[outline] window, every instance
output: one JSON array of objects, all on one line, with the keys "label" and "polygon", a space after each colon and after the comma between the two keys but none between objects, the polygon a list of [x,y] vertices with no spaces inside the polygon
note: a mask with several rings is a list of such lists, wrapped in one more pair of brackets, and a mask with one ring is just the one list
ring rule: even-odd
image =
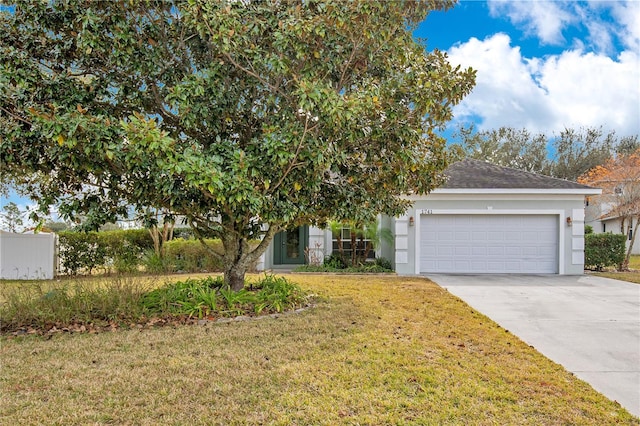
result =
[{"label": "window", "polygon": [[[332,232],[332,253],[339,253],[339,238],[342,245],[342,252],[347,259],[350,259],[352,255],[352,235],[350,227],[344,227],[338,232]],[[375,259],[375,249],[371,240],[368,238],[356,234],[355,246],[356,256],[361,259],[366,256],[367,261]]]}]

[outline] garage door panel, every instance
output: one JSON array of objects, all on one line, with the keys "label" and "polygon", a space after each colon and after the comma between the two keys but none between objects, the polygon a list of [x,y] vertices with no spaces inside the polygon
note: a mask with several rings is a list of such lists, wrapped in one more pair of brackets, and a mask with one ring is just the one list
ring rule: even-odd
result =
[{"label": "garage door panel", "polygon": [[422,272],[467,273],[558,273],[558,217],[553,215],[497,215],[421,215],[420,247],[421,245],[420,268]]},{"label": "garage door panel", "polygon": [[454,249],[455,255],[458,256],[469,256],[473,253],[470,252],[472,251],[470,246],[456,246]]},{"label": "garage door panel", "polygon": [[454,231],[450,231],[440,230],[437,233],[437,238],[442,241],[453,241],[454,237]]},{"label": "garage door panel", "polygon": [[465,241],[470,239],[471,237],[471,232],[469,231],[456,231],[455,234],[455,240],[460,241]]},{"label": "garage door panel", "polygon": [[488,255],[493,256],[504,256],[505,254],[505,248],[501,246],[495,247],[496,246],[492,246],[487,248]]},{"label": "garage door panel", "polygon": [[482,257],[487,256],[488,252],[487,247],[472,247],[472,255],[476,256],[480,256]]},{"label": "garage door panel", "polygon": [[490,241],[502,241],[504,238],[504,231],[500,230],[501,231],[491,231],[487,232],[487,240]]},{"label": "garage door panel", "polygon": [[520,241],[522,238],[522,233],[518,231],[505,231],[505,240],[512,241]]},{"label": "garage door panel", "polygon": [[487,235],[486,231],[472,231],[472,238],[477,241],[485,240],[487,239]]},{"label": "garage door panel", "polygon": [[441,246],[436,248],[437,255],[439,259],[436,260],[441,260],[440,258],[449,256],[453,256],[454,254],[454,247],[452,246],[447,246],[443,245]]}]

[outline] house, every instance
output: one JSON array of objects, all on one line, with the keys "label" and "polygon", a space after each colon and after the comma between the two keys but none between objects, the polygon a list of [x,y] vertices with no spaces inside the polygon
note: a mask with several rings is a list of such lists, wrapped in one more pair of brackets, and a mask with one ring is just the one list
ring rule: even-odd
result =
[{"label": "house", "polygon": [[[397,273],[407,275],[430,273],[524,273],[569,275],[582,274],[584,267],[584,201],[586,196],[600,194],[601,190],[572,182],[494,165],[476,160],[467,159],[451,165],[445,172],[448,178],[445,184],[426,195],[408,197],[414,203],[404,215],[396,218],[381,217],[381,226],[391,229],[394,236],[393,244],[382,244],[376,251],[376,256],[382,256],[392,261]],[[276,269],[305,263],[305,257],[319,258],[332,252],[334,244],[332,232],[306,226],[278,234],[264,255],[260,266],[264,269]]]},{"label": "house", "polygon": [[[634,243],[630,254],[640,255],[640,244],[635,241],[632,233],[637,231],[633,226],[629,229],[628,224],[623,224],[622,218],[618,215],[611,212],[611,206],[606,203],[598,203],[588,202],[585,211],[585,225],[591,226],[594,233],[602,233],[627,234],[626,249],[628,250],[630,244]],[[636,220],[633,225],[639,226]]]}]

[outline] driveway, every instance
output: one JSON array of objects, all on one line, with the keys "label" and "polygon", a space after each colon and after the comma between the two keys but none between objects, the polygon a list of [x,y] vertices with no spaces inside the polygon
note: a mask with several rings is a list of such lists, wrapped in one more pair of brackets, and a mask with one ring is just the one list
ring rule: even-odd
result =
[{"label": "driveway", "polygon": [[440,275],[432,274],[429,278],[533,347],[550,359],[560,364],[607,397],[618,402],[630,412],[640,418],[640,285],[610,279],[591,276],[526,275]]}]

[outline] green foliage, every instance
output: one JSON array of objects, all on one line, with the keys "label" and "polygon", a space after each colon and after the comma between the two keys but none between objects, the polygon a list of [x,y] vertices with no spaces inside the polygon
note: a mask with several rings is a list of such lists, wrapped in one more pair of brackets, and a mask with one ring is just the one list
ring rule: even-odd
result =
[{"label": "green foliage", "polygon": [[199,240],[191,240],[175,239],[165,243],[164,268],[169,272],[175,272],[179,271],[186,272],[200,272],[204,271],[211,272],[220,272],[224,270],[221,258],[213,256],[210,250],[214,250],[221,253],[223,250],[220,240],[206,239],[204,242],[209,246],[208,250]]},{"label": "green foliage", "polygon": [[183,315],[200,318],[212,316],[216,317],[221,316],[229,317],[247,314],[256,314],[268,312],[281,312],[285,310],[300,306],[306,301],[306,296],[299,286],[290,282],[286,278],[268,275],[251,284],[251,289],[244,288],[238,291],[231,290],[224,282],[222,277],[199,279],[189,279],[170,284],[145,294],[142,299],[142,304],[149,313],[155,315]]},{"label": "green foliage", "polygon": [[43,229],[47,229],[49,233],[50,232],[55,232],[57,233],[68,230],[69,228],[68,224],[64,222],[54,221],[49,220],[44,223],[44,225]]},{"label": "green foliage", "polygon": [[[445,52],[429,52],[413,38],[412,29],[433,10],[450,8],[454,1],[319,1],[315,2],[199,1],[132,2],[123,0],[96,2],[38,2],[19,0],[11,11],[0,10],[0,141],[0,161],[4,173],[20,177],[43,211],[58,201],[64,218],[84,214],[86,228],[94,229],[127,214],[130,205],[140,212],[150,208],[188,218],[198,237],[219,238],[225,247],[221,257],[228,283],[239,290],[246,269],[258,259],[277,232],[290,225],[333,218],[370,221],[380,213],[401,214],[407,207],[406,193],[426,193],[438,185],[447,162],[444,139],[435,132],[452,118],[452,107],[473,89],[475,71],[449,65]],[[263,241],[251,247],[250,240]]]},{"label": "green foliage", "polygon": [[213,278],[209,277],[204,279],[188,279],[184,281],[168,284],[158,289],[149,292],[144,295],[141,302],[143,307],[152,315],[184,315],[201,318],[208,315],[217,310],[217,292],[224,284],[224,280],[220,277]]},{"label": "green foliage", "polygon": [[86,233],[78,232],[64,232],[59,234],[59,257],[62,273],[73,275],[80,273],[86,273],[91,274],[93,270],[99,267],[105,267],[107,260],[107,248],[100,239],[97,232]]},{"label": "green foliage", "polygon": [[156,253],[154,250],[148,250],[144,255],[142,261],[145,272],[152,274],[162,274],[169,273],[173,272],[173,269],[169,263],[170,262],[165,261],[165,258]]},{"label": "green foliage", "polygon": [[[589,170],[606,162],[616,151],[625,152],[637,146],[638,136],[618,138],[613,130],[605,134],[602,128],[594,127],[577,129],[566,128],[557,135],[547,135],[543,133],[532,134],[525,129],[517,129],[506,127],[491,130],[477,131],[473,125],[467,127],[459,127],[454,135],[456,142],[449,147],[449,152],[453,160],[472,158],[498,165],[574,181]],[[554,153],[553,158],[549,158],[549,151]]]},{"label": "green foliage", "polygon": [[324,266],[333,269],[346,269],[349,265],[348,261],[345,259],[344,255],[338,252],[336,252],[324,258]]},{"label": "green foliage", "polygon": [[23,220],[24,212],[20,211],[19,207],[13,202],[9,202],[2,207],[2,213],[0,213],[0,216],[3,220],[7,230],[14,233],[19,231],[23,225]]},{"label": "green foliage", "polygon": [[393,272],[393,266],[390,261],[384,258],[376,258],[374,262],[368,262],[354,266],[349,266],[349,263],[341,257],[339,253],[335,253],[325,258],[325,263],[321,266],[309,265],[303,265],[295,269],[296,272],[322,272],[345,273],[384,273]]},{"label": "green foliage", "polygon": [[86,273],[90,274],[97,269],[102,269],[108,272],[113,268],[117,273],[129,273],[136,272],[142,261],[143,254],[154,245],[147,230],[140,229],[138,230],[121,230],[98,232],[85,232],[65,231],[59,233],[59,254],[62,273],[74,275],[81,273]]},{"label": "green foliage", "polygon": [[254,311],[258,314],[264,312],[281,312],[288,309],[302,305],[306,300],[306,295],[299,286],[291,282],[284,277],[272,275],[267,275],[252,286],[259,289],[255,297]]},{"label": "green foliage", "polygon": [[16,284],[19,288],[4,287],[0,298],[4,301],[0,306],[0,332],[29,328],[47,331],[55,326],[59,329],[72,326],[77,331],[82,324],[89,329],[115,324],[145,323],[154,319],[181,318],[213,318],[281,312],[303,306],[307,303],[307,294],[297,285],[282,277],[267,275],[252,283],[249,289],[245,288],[240,291],[233,291],[225,283],[223,277],[209,277],[201,279],[189,279],[167,284],[153,290],[146,290],[135,277],[119,277],[106,281],[84,280],[52,285],[39,282],[24,284]]},{"label": "green foliage", "polygon": [[[221,259],[212,255],[210,250],[223,251],[220,240],[205,239],[208,249],[198,240],[175,239],[165,243],[165,257],[160,257],[153,251],[153,242],[147,230],[139,230],[124,230],[97,232],[77,232],[67,231],[59,233],[60,253],[60,260],[62,272],[70,275],[83,274],[90,274],[98,270],[102,270],[106,272],[131,273],[138,272],[142,266],[148,273],[193,272],[220,272],[224,270]],[[251,268],[255,267],[254,263]]]},{"label": "green foliage", "polygon": [[381,268],[387,270],[391,271],[393,270],[393,266],[391,262],[387,259],[383,257],[377,257],[375,260],[375,264]]},{"label": "green foliage", "polygon": [[614,266],[619,268],[624,260],[626,248],[625,244],[627,235],[604,233],[599,234],[589,234],[585,235],[585,267],[601,270],[606,267]]},{"label": "green foliage", "polygon": [[585,235],[592,234],[593,232],[593,227],[590,225],[585,225],[584,229],[584,233]]}]

